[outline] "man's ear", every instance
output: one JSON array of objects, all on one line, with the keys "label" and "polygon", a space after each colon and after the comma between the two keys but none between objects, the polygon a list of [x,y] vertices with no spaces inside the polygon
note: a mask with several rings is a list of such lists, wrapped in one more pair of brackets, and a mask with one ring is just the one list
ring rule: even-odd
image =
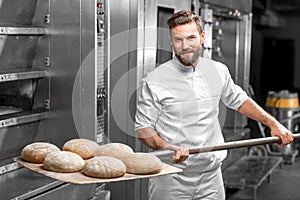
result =
[{"label": "man's ear", "polygon": [[203,30],[202,33],[200,35],[200,43],[202,46],[205,42],[205,33]]}]

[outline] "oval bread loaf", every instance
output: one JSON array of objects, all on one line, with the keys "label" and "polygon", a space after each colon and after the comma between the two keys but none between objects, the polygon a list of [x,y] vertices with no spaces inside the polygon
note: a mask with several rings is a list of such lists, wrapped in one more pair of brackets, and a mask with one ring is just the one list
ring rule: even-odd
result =
[{"label": "oval bread loaf", "polygon": [[60,151],[60,149],[56,146],[52,144],[45,142],[37,142],[26,145],[22,150],[21,153],[21,157],[23,160],[35,163],[43,163],[43,162],[45,158],[49,153],[54,152]]},{"label": "oval bread loaf", "polygon": [[95,151],[95,156],[108,156],[116,158],[121,160],[122,162],[123,160],[123,159],[129,155],[134,153],[133,149],[129,146],[125,144],[119,143],[110,143],[102,145]]},{"label": "oval bread loaf", "polygon": [[99,157],[95,157],[88,160],[83,167],[83,173],[88,176],[100,178],[114,178],[123,176],[126,172],[126,167],[124,163],[120,160],[113,157],[103,156],[97,156]]},{"label": "oval bread loaf", "polygon": [[154,155],[140,152],[141,153],[135,153],[127,156],[123,161],[126,167],[126,172],[134,174],[143,174],[145,175],[150,174],[154,174],[159,173],[162,169],[162,163],[160,159]]},{"label": "oval bread loaf", "polygon": [[79,139],[73,139],[66,142],[63,146],[62,150],[65,151],[69,151],[75,153],[76,153],[82,157],[84,159],[88,159],[93,157],[94,155],[94,153],[99,146],[96,142],[91,140],[85,139],[81,139],[77,138]]},{"label": "oval bread loaf", "polygon": [[81,170],[84,164],[84,159],[83,161],[82,157],[75,153],[67,151],[60,151],[58,152],[54,152],[47,155],[43,163],[43,168],[50,171],[61,172],[77,172]]}]

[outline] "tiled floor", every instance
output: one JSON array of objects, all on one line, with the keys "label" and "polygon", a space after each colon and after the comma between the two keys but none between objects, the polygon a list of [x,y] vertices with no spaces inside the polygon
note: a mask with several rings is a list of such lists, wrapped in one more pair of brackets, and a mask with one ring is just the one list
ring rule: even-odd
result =
[{"label": "tiled floor", "polygon": [[[282,168],[276,168],[273,172],[271,176],[271,183],[266,182],[268,181],[263,182],[261,186],[257,189],[257,200],[300,200],[300,157],[296,157],[294,164],[284,164]],[[230,191],[227,200],[240,200],[249,199],[247,200],[253,199],[253,191],[237,190],[239,191]]]}]

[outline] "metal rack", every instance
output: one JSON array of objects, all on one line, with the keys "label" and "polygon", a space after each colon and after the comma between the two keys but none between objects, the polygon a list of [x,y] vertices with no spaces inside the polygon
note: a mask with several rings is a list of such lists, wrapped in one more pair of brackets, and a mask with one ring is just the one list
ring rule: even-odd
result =
[{"label": "metal rack", "polygon": [[[40,46],[40,42],[41,38],[47,38],[47,28],[44,24],[44,19],[36,20],[35,14],[39,15],[35,10],[38,4],[41,6],[36,0],[32,0],[25,3],[21,1],[11,1],[3,0],[0,9],[0,91],[0,131],[1,143],[0,147],[1,151],[0,156],[0,175],[6,174],[21,167],[13,160],[14,156],[19,155],[22,148],[27,144],[33,141],[37,135],[38,123],[48,117],[48,110],[44,106],[49,96],[45,96],[40,99],[35,98],[41,96],[35,94],[40,91],[39,84],[41,80],[47,78],[47,73],[42,61],[38,60],[44,58],[37,58],[36,51]],[[40,53],[48,54],[48,47],[46,46]]]},{"label": "metal rack", "polygon": [[[69,139],[76,137],[84,137],[89,139],[96,140],[96,122],[97,94],[96,73],[96,51],[95,0],[79,1],[65,0],[61,1],[39,0],[3,0],[0,4],[0,185],[1,183],[0,194],[3,199],[91,199],[95,193],[96,185],[76,185],[64,183],[33,172],[15,163],[14,158],[20,156],[21,151],[24,146],[35,141],[44,141],[53,143],[60,147]],[[78,100],[79,104],[74,105],[73,99]]]}]

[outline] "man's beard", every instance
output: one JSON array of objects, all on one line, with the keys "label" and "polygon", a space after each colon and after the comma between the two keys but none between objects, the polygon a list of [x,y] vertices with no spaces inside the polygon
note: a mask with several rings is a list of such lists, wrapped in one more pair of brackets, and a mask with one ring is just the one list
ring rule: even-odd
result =
[{"label": "man's beard", "polygon": [[187,50],[179,52],[176,52],[175,50],[175,54],[179,61],[185,66],[187,66],[195,64],[198,60],[199,57],[201,53],[201,46],[200,46],[194,51],[192,51],[193,53],[193,55],[191,59],[187,58],[185,58],[179,54],[190,52],[192,52],[188,50]]}]

